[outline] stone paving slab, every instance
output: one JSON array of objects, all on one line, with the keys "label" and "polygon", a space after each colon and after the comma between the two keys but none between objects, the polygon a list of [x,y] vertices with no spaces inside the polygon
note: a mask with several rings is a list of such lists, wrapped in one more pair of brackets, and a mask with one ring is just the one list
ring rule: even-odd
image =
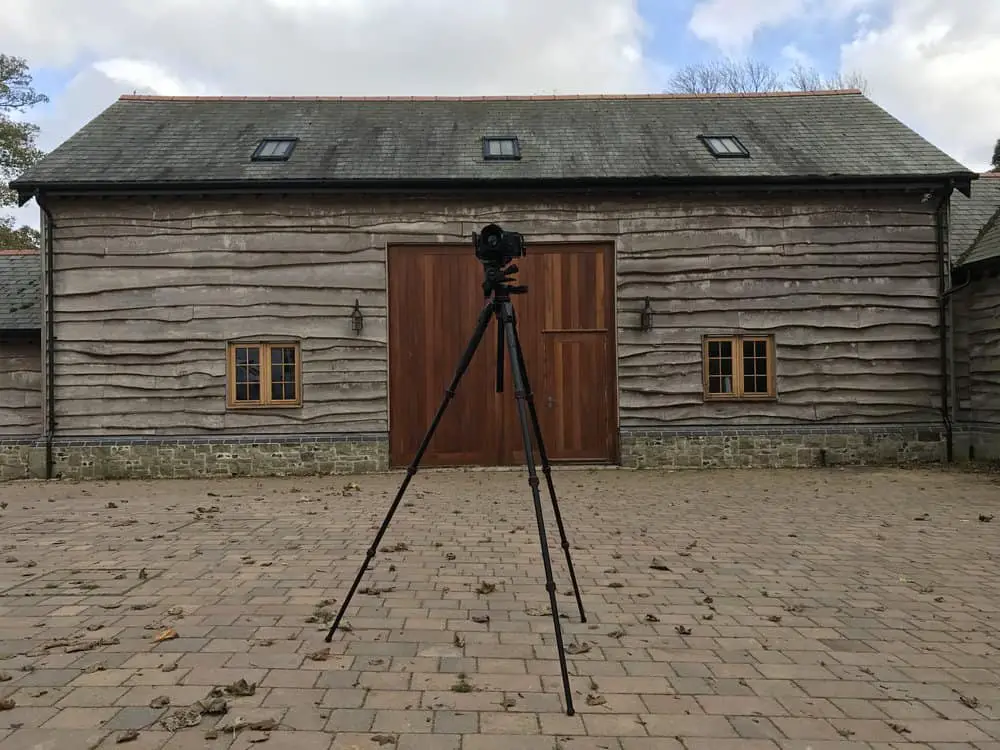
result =
[{"label": "stone paving slab", "polygon": [[[531,497],[523,471],[423,471],[415,478],[331,644],[323,640],[403,477],[400,473],[352,477],[137,482],[17,482],[0,488],[0,696],[14,705],[0,712],[0,750],[255,748],[309,750],[876,750],[1000,750],[1000,483],[995,477],[942,470],[836,470],[643,472],[579,469],[553,472],[588,621],[581,623],[547,496],[546,521],[576,713],[567,717]],[[170,717],[187,710],[191,721],[170,726]]]}]

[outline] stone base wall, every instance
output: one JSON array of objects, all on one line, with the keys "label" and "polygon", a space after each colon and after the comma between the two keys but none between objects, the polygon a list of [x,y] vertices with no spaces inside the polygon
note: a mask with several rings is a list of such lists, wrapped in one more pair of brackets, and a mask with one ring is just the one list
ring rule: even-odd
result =
[{"label": "stone base wall", "polygon": [[45,477],[45,448],[43,443],[34,439],[14,438],[6,439],[0,437],[0,481],[22,479],[41,478]]},{"label": "stone base wall", "polygon": [[[233,437],[60,439],[53,442],[53,472],[56,479],[135,479],[276,476],[298,476],[381,472],[389,469],[387,434]],[[697,428],[621,430],[621,465],[631,468],[781,468],[847,465],[891,465],[945,462],[946,454],[945,433],[941,425],[886,425],[872,426]],[[45,478],[45,441],[0,438],[0,480]],[[974,430],[966,426],[955,428],[954,459],[966,461],[972,444],[976,460],[1000,460],[1000,428]]]},{"label": "stone base wall", "polygon": [[[352,474],[385,471],[388,467],[388,441],[386,435],[311,435],[305,436],[150,438],[123,438],[61,439],[53,441],[53,477],[63,479],[139,479],[274,476],[304,476],[322,474]],[[43,478],[45,469],[44,441],[21,442],[8,441],[0,444],[0,476],[5,479]]]},{"label": "stone base wall", "polygon": [[954,455],[956,461],[995,462],[1000,462],[1000,425],[982,424],[962,424],[955,428]]},{"label": "stone base wall", "polygon": [[946,458],[946,437],[942,425],[831,426],[819,428],[810,426],[717,428],[708,427],[649,430],[621,430],[621,465],[632,468],[785,468],[842,465],[882,465],[944,462]]}]

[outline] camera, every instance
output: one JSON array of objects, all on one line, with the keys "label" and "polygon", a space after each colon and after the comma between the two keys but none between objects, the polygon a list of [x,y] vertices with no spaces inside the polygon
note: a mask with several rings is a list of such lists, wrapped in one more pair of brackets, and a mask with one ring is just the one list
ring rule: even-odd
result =
[{"label": "camera", "polygon": [[522,257],[527,253],[523,235],[519,233],[505,230],[496,224],[491,224],[484,227],[479,235],[473,231],[473,243],[477,259],[484,264],[500,266],[505,266],[515,258]]}]

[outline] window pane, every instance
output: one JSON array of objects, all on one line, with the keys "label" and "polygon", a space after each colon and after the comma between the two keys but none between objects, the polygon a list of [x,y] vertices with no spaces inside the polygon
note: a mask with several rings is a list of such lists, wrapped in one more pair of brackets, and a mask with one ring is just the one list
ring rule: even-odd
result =
[{"label": "window pane", "polygon": [[243,347],[238,347],[235,351],[235,360],[237,364],[245,364],[247,361],[247,349]]},{"label": "window pane", "polygon": [[756,392],[764,394],[768,392],[768,386],[767,377],[764,375],[756,375]]},{"label": "window pane", "polygon": [[246,383],[242,382],[237,382],[235,389],[235,401],[248,401],[248,387]]},{"label": "window pane", "polygon": [[502,154],[506,156],[514,156],[514,145],[513,141],[509,140],[502,141]]},{"label": "window pane", "polygon": [[715,394],[728,394],[733,392],[733,381],[732,377],[727,375],[728,376],[709,376],[709,392]]},{"label": "window pane", "polygon": [[260,364],[260,347],[250,347],[246,349],[247,354],[247,358],[245,361],[250,364],[256,365]]}]

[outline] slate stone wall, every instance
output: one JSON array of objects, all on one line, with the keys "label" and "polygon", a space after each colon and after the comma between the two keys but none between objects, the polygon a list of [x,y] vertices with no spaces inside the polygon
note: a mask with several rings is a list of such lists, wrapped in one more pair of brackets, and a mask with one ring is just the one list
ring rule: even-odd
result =
[{"label": "slate stone wall", "polygon": [[[195,478],[241,476],[304,476],[320,474],[349,474],[385,471],[388,467],[388,441],[384,435],[296,436],[197,439],[188,438],[61,440],[53,443],[53,473],[56,478],[73,479],[126,479]],[[5,479],[44,478],[44,441],[18,442],[0,443],[0,476]]]},{"label": "slate stone wall", "polygon": [[695,428],[647,431],[639,430],[621,431],[621,464],[633,468],[785,468],[833,465],[885,465],[942,462],[946,456],[945,434],[940,425],[914,426],[835,426],[823,427],[732,428],[728,429]]},{"label": "slate stone wall", "polygon": [[[385,434],[288,437],[187,438],[63,440],[53,442],[54,477],[67,479],[184,478],[243,476],[297,476],[383,472],[389,469],[388,440]],[[849,465],[893,465],[940,463],[946,460],[945,435],[941,425],[893,425],[876,427],[811,427],[644,430],[621,430],[621,465],[630,468],[785,468]],[[37,439],[0,439],[0,480],[43,478],[45,474],[45,443]],[[955,428],[954,461],[1000,461],[1000,431],[959,426]]]}]

